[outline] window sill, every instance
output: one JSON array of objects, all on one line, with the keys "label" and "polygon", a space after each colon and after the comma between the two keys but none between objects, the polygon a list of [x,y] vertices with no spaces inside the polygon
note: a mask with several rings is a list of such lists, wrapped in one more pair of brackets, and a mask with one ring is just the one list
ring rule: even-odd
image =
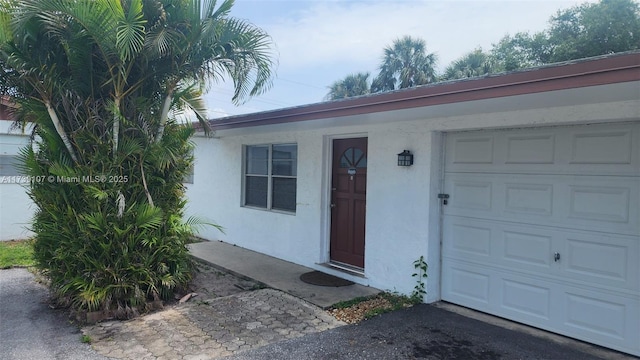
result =
[{"label": "window sill", "polygon": [[243,205],[240,207],[244,208],[249,209],[262,211],[270,213],[274,213],[287,215],[291,215],[295,216],[297,212],[286,211],[284,210],[270,209],[259,207],[247,205]]}]

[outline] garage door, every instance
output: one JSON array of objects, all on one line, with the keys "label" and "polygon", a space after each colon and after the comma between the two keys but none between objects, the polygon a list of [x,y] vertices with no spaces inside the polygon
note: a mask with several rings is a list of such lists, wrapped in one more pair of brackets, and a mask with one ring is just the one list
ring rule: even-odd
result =
[{"label": "garage door", "polygon": [[640,355],[640,122],[635,123],[468,132],[446,134],[445,189],[450,196],[443,212],[443,243],[442,296],[444,300],[635,355]]}]

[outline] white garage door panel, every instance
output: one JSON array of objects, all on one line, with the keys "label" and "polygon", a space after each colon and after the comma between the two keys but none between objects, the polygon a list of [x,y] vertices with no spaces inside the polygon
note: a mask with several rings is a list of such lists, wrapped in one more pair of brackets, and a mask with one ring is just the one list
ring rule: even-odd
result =
[{"label": "white garage door panel", "polygon": [[443,210],[442,296],[445,300],[636,355],[640,355],[640,122],[621,124],[471,132],[447,134],[444,191],[451,196]]},{"label": "white garage door panel", "polygon": [[640,233],[639,208],[631,205],[640,203],[640,182],[637,177],[622,176],[529,175],[521,174],[447,173],[444,188],[444,192],[450,195],[449,204],[444,209],[444,214],[484,219],[497,219],[543,225],[636,235]]},{"label": "white garage door panel", "polygon": [[637,297],[627,297],[581,287],[568,286],[564,281],[549,281],[535,277],[456,260],[448,260],[447,271],[443,273],[443,292],[447,292],[447,301],[461,304],[485,312],[574,337],[600,345],[636,354],[640,328],[640,316]]},{"label": "white garage door panel", "polygon": [[[575,284],[590,288],[596,287],[602,291],[612,291],[627,295],[637,294],[640,287],[640,266],[637,260],[640,249],[637,237],[557,228],[460,217],[446,217],[443,222],[443,263],[446,264],[449,259],[455,259],[531,276],[535,276],[551,281],[560,281],[573,280]],[[560,260],[554,261],[554,253],[560,254]]]},{"label": "white garage door panel", "polygon": [[640,309],[638,305],[638,298],[617,297],[608,293],[604,293],[565,286],[562,303],[564,308],[559,315],[563,325],[557,331],[583,340],[638,355],[640,340]]},{"label": "white garage door panel", "polygon": [[491,310],[489,296],[491,292],[490,281],[490,276],[487,269],[477,269],[465,263],[452,261],[447,264],[447,270],[445,274],[443,271],[442,282],[442,290],[448,294],[447,300],[454,302],[458,301],[474,308],[485,311]]},{"label": "white garage door panel", "polygon": [[446,141],[446,166],[449,172],[458,172],[502,173],[507,169],[509,173],[563,174],[616,175],[624,175],[637,176],[640,159],[638,155],[640,151],[640,130],[636,124],[608,124],[579,127],[566,127],[510,130],[487,132],[481,135],[476,132],[456,133]]},{"label": "white garage door panel", "polygon": [[559,275],[564,278],[580,280],[589,283],[603,285],[603,289],[607,286],[613,286],[618,290],[626,289],[633,291],[637,295],[640,285],[639,264],[637,255],[640,251],[637,239],[629,236],[619,236],[608,234],[590,234],[575,232],[565,232],[562,239],[565,245],[565,250],[559,252],[563,255],[560,261],[561,269]]}]

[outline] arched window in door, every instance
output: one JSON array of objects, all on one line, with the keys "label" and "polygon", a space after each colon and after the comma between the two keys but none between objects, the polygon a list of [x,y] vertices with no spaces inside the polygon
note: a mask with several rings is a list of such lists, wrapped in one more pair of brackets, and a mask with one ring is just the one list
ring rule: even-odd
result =
[{"label": "arched window in door", "polygon": [[367,168],[367,161],[366,157],[364,153],[361,149],[357,148],[349,147],[351,148],[346,149],[342,155],[340,159],[340,168]]}]

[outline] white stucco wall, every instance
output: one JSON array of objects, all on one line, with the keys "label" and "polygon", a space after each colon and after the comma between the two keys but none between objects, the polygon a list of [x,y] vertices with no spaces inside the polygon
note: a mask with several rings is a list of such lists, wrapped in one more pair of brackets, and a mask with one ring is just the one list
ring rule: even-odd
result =
[{"label": "white stucco wall", "polygon": [[[25,183],[20,184],[20,179],[12,176],[0,176],[0,241],[16,239],[24,239],[29,237],[33,234],[25,228],[28,226],[33,215],[33,204],[26,192],[24,186],[29,185]],[[28,144],[29,140],[28,136],[19,129],[10,130],[11,121],[0,120],[0,154],[5,155],[17,155],[20,149]]]},{"label": "white stucco wall", "polygon": [[[340,273],[353,281],[381,289],[410,293],[415,285],[412,262],[422,255],[426,256],[429,266],[427,286],[427,302],[440,300],[440,203],[437,197],[441,184],[443,150],[442,143],[445,132],[489,128],[504,128],[563,125],[618,121],[640,121],[640,98],[637,84],[629,86],[611,86],[579,91],[572,90],[543,95],[538,94],[501,99],[464,103],[454,110],[426,108],[365,115],[299,124],[255,127],[219,132],[216,138],[196,138],[196,161],[194,183],[188,187],[188,212],[213,220],[225,228],[224,235],[209,227],[199,235],[208,240],[221,240],[326,272],[338,272],[320,264],[328,261],[329,242],[329,163],[331,138],[368,136],[367,206],[364,278]],[[242,145],[292,142],[298,143],[297,211],[294,215],[241,207],[242,161]],[[415,154],[415,164],[408,168],[398,167],[396,154],[406,149]],[[568,106],[554,106],[562,95],[577,101],[565,101]],[[611,91],[620,95],[618,101]]]},{"label": "white stucco wall", "polygon": [[[189,185],[189,212],[212,220],[225,227],[225,235],[208,228],[200,234],[207,239],[218,239],[307,266],[328,270],[317,265],[328,261],[328,187],[329,175],[328,162],[331,139],[338,137],[352,137],[367,136],[369,140],[368,149],[366,255],[365,259],[366,279],[355,277],[355,281],[377,287],[394,290],[386,284],[396,283],[398,273],[404,273],[409,280],[412,270],[411,263],[421,254],[426,255],[429,195],[430,157],[417,157],[414,166],[407,168],[396,167],[397,153],[405,149],[422,154],[429,154],[430,134],[424,130],[417,132],[411,125],[404,132],[400,128],[397,136],[389,136],[389,126],[380,125],[373,127],[359,126],[302,132],[280,133],[233,137],[221,139],[196,139],[196,166],[194,184]],[[298,146],[297,209],[294,215],[241,207],[242,157],[242,145],[297,142]],[[411,247],[410,251],[398,253],[398,246]],[[398,284],[397,291],[406,291],[407,284]],[[397,253],[393,261],[388,261],[388,253]],[[403,227],[397,225],[408,221],[415,225]],[[408,189],[417,189],[412,194]],[[382,211],[369,211],[375,208]]]}]

